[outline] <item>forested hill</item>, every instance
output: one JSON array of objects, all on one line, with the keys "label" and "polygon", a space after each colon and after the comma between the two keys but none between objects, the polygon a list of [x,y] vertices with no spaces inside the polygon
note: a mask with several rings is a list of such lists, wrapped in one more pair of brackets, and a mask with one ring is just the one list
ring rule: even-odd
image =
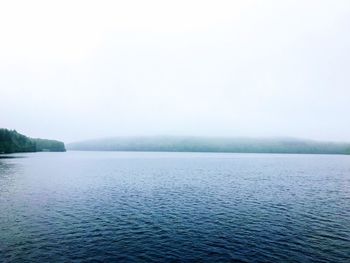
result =
[{"label": "forested hill", "polygon": [[263,139],[251,138],[226,138],[204,137],[190,137],[168,136],[155,136],[153,137],[123,137],[111,138],[92,140],[68,144],[67,147],[68,150],[103,151],[157,151],[180,152],[221,152],[244,153],[290,153],[313,154],[350,154],[350,143],[344,143],[320,142],[316,141],[296,139],[280,138]]},{"label": "forested hill", "polygon": [[63,142],[58,141],[54,140],[38,139],[30,138],[26,136],[21,134],[14,130],[0,129],[0,153],[6,153],[29,152],[47,151],[56,152],[60,152],[65,151],[65,146]]}]

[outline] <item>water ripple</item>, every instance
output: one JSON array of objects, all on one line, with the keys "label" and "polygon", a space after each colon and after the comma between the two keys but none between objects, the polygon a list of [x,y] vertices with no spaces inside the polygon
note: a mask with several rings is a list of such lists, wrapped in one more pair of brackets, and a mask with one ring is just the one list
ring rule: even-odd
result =
[{"label": "water ripple", "polygon": [[350,262],[350,158],[345,156],[217,154],[153,153],[87,153],[69,152],[62,155],[46,153],[26,156],[26,158],[0,159],[0,261],[9,262],[206,262]]}]

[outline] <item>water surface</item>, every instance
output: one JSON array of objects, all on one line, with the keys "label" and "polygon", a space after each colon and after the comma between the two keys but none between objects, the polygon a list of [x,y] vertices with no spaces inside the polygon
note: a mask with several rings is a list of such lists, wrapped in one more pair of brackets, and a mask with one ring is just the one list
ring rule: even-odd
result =
[{"label": "water surface", "polygon": [[147,153],[125,152],[69,152],[65,153],[36,153],[11,155],[25,158],[0,158],[0,261],[7,262],[106,262],[110,261],[131,262],[229,262],[235,261],[250,262],[350,262],[350,156],[330,155],[227,154],[211,153]]}]

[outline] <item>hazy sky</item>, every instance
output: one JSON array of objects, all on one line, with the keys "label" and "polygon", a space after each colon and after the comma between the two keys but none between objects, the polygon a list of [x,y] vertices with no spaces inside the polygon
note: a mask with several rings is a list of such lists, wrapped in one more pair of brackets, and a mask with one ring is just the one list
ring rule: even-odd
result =
[{"label": "hazy sky", "polygon": [[328,140],[350,140],[350,0],[322,1],[318,0],[210,1],[165,1],[85,1],[0,1],[0,127],[15,129],[30,136],[59,139],[68,142],[97,137],[125,135],[156,135],[160,134],[179,135],[247,136],[287,136]]}]

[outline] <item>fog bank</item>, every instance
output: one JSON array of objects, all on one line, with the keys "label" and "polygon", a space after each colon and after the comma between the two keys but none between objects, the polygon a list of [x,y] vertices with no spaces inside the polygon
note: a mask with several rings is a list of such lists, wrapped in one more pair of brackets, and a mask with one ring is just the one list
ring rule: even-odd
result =
[{"label": "fog bank", "polygon": [[332,141],[350,141],[350,125],[348,120],[350,91],[350,1],[273,1],[106,1],[5,1],[0,4],[0,127],[13,129],[32,137],[51,138],[68,142],[100,137],[121,136],[176,135],[181,136],[287,136]]}]

